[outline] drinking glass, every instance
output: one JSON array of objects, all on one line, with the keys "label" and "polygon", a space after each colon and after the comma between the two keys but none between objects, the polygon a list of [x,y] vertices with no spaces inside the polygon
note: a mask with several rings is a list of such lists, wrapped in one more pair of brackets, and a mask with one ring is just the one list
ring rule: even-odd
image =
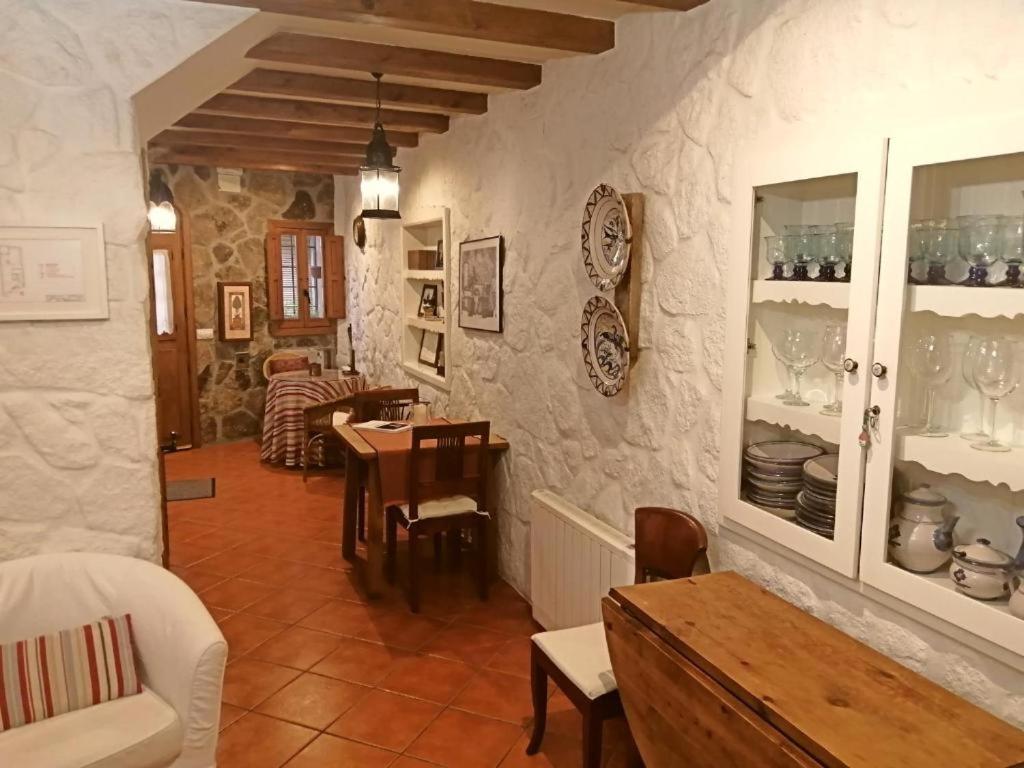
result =
[{"label": "drinking glass", "polygon": [[915,276],[915,265],[926,261],[929,249],[929,240],[933,223],[929,220],[919,220],[910,223],[908,238],[908,282],[912,284],[921,284],[925,282]]},{"label": "drinking glass", "polygon": [[791,256],[786,246],[786,239],[782,236],[765,236],[766,248],[766,258],[768,263],[772,265],[772,275],[768,280],[783,280],[787,279],[785,275],[785,266],[792,261]]},{"label": "drinking glass", "polygon": [[772,344],[773,353],[776,359],[786,367],[787,375],[787,385],[785,390],[781,393],[776,395],[775,398],[780,400],[787,401],[793,399],[793,370],[789,363],[783,356],[783,343],[788,330],[783,335],[782,339]]},{"label": "drinking glass", "polygon": [[934,402],[936,389],[949,380],[952,371],[948,340],[945,336],[930,334],[919,338],[915,344],[911,358],[912,368],[925,385],[927,390],[926,411],[926,423],[919,435],[936,438],[947,437],[947,433],[934,423]]},{"label": "drinking glass", "polygon": [[840,254],[839,240],[840,236],[834,225],[815,227],[814,235],[817,243],[816,251],[819,268],[819,273],[816,280],[826,282],[834,282],[838,279],[836,275],[838,265],[844,262]]},{"label": "drinking glass", "polygon": [[820,341],[812,334],[803,330],[791,329],[785,333],[780,351],[785,361],[789,364],[793,371],[794,384],[793,397],[783,403],[792,406],[810,406],[809,402],[804,399],[801,394],[801,384],[802,378],[807,369],[819,361],[820,353]]},{"label": "drinking glass", "polygon": [[999,338],[989,338],[981,341],[978,347],[973,369],[975,382],[980,392],[992,401],[992,425],[989,439],[982,442],[972,443],[971,447],[979,450],[993,452],[1007,452],[1011,448],[997,439],[997,429],[996,412],[999,400],[1013,392],[1019,384],[1021,374],[1016,366],[1014,344],[1010,340]]},{"label": "drinking glass", "polygon": [[979,390],[974,378],[974,367],[978,352],[978,348],[982,340],[979,336],[970,335],[964,350],[961,369],[962,377],[969,387],[978,393],[979,401],[979,417],[978,422],[979,428],[976,432],[960,434],[963,439],[975,441],[988,440],[990,436],[985,430],[986,408],[987,397]]},{"label": "drinking glass", "polygon": [[949,285],[953,283],[946,276],[946,266],[957,251],[960,232],[945,219],[935,219],[925,222],[928,226],[927,231],[926,261],[928,266],[926,279],[926,283],[932,285]]},{"label": "drinking glass", "polygon": [[844,365],[846,342],[846,326],[839,324],[830,324],[825,327],[823,338],[821,360],[824,365],[835,377],[834,393],[833,400],[822,408],[821,413],[827,415],[839,417],[842,413],[842,390],[844,375]]},{"label": "drinking glass", "polygon": [[838,260],[845,265],[844,274],[842,278],[842,282],[850,282],[852,267],[852,251],[854,232],[854,224],[850,222],[837,222],[835,226],[837,237],[836,246],[837,248]]},{"label": "drinking glass", "polygon": [[784,229],[788,238],[787,244],[790,248],[794,267],[790,280],[805,281],[809,280],[809,266],[816,261],[815,244],[815,237],[811,227],[806,225],[786,225]]},{"label": "drinking glass", "polygon": [[999,286],[1020,288],[1024,287],[1024,282],[1021,278],[1021,266],[1024,262],[1024,219],[1017,217],[1007,217],[1004,221],[1004,238],[1002,258],[1007,267],[1005,279],[998,284]]},{"label": "drinking glass", "polygon": [[974,287],[987,287],[988,268],[1000,260],[1004,243],[1004,216],[997,216],[964,215],[957,218],[959,230],[959,240],[958,251],[960,256],[970,267],[968,276],[960,285]]}]

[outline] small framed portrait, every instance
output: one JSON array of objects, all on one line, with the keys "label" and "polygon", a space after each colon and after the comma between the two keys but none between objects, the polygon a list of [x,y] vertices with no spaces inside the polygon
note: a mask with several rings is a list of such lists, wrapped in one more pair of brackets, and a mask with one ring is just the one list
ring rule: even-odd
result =
[{"label": "small framed portrait", "polygon": [[504,244],[502,235],[483,239],[461,242],[459,252],[459,325],[463,328],[501,333],[503,329],[502,301],[503,297],[502,272],[504,257]]},{"label": "small framed portrait", "polygon": [[441,362],[441,358],[443,346],[443,335],[427,330],[423,330],[418,358],[420,363],[427,365],[436,369]]},{"label": "small framed portrait", "polygon": [[421,292],[421,298],[418,310],[418,316],[429,320],[439,319],[439,301],[438,284],[428,283],[423,285]]},{"label": "small framed portrait", "polygon": [[221,341],[251,341],[253,337],[252,314],[252,284],[248,282],[218,282],[219,337]]}]

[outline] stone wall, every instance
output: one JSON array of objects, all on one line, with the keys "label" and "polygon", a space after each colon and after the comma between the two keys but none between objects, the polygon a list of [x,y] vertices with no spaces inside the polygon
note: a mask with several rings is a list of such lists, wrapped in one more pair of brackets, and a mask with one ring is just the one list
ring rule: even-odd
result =
[{"label": "stone wall", "polygon": [[245,281],[253,283],[253,315],[254,339],[250,342],[223,342],[216,340],[196,340],[202,443],[255,436],[261,423],[267,383],[262,374],[263,361],[275,350],[285,348],[335,348],[335,336],[272,337],[269,332],[266,287],[266,266],[264,244],[268,221],[284,219],[329,222],[333,220],[334,183],[331,176],[291,173],[243,171],[240,194],[219,191],[215,168],[184,166],[155,166],[153,170],[161,174],[172,190],[176,204],[189,218],[191,225],[191,251],[194,280],[194,296],[197,328],[217,328],[216,284],[220,281]]},{"label": "stone wall", "polygon": [[104,226],[111,318],[102,321],[0,323],[0,560],[41,552],[69,550],[103,551],[156,559],[161,551],[155,418],[148,318],[148,275],[144,242],[146,219],[140,150],[134,131],[131,95],[247,16],[249,11],[165,0],[4,0],[0,12],[0,225]]},{"label": "stone wall", "polygon": [[[712,532],[714,565],[739,570],[800,606],[1018,725],[1024,725],[1024,675],[859,593],[856,583],[837,581],[718,528],[717,478],[728,242],[732,218],[732,162],[738,144],[764,130],[799,124],[816,127],[842,151],[844,137],[868,131],[882,137],[907,124],[943,123],[956,115],[1014,108],[1024,81],[1024,59],[1018,54],[1024,26],[1020,2],[945,3],[932,0],[715,0],[689,13],[634,14],[619,21],[615,51],[545,64],[543,85],[525,93],[492,96],[487,116],[455,119],[448,134],[429,138],[402,158],[403,211],[410,216],[422,205],[450,206],[453,241],[505,234],[505,334],[456,331],[445,353],[455,379],[450,393],[428,395],[452,415],[489,418],[513,448],[501,463],[502,503],[498,514],[502,573],[525,594],[529,589],[529,492],[549,488],[627,533],[632,529],[631,509],[644,504],[671,505],[696,512]],[[627,392],[609,401],[592,390],[579,357],[579,316],[593,289],[581,264],[579,230],[585,199],[601,181],[646,197],[640,357]],[[369,221],[366,253],[347,247],[349,302],[359,366],[376,381],[400,384],[400,225]],[[350,221],[359,200],[355,184],[347,181],[337,221]]]}]

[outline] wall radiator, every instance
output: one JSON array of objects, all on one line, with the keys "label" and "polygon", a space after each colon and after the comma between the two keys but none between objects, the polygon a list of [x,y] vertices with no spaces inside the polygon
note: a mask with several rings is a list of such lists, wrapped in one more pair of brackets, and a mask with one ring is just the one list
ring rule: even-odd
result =
[{"label": "wall radiator", "polygon": [[533,491],[531,502],[531,598],[534,619],[548,631],[602,621],[600,601],[611,587],[632,584],[634,579],[633,543],[628,537],[550,491]]}]

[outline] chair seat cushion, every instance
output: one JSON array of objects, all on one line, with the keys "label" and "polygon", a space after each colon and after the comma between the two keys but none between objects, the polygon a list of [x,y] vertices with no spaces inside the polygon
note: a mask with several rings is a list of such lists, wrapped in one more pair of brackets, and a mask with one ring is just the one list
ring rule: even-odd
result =
[{"label": "chair seat cushion", "polygon": [[[418,519],[432,519],[465,514],[477,511],[477,502],[469,496],[460,495],[423,502],[418,505]],[[401,505],[400,510],[405,519],[409,519],[408,505]]]},{"label": "chair seat cushion", "polygon": [[175,760],[181,751],[183,740],[182,727],[175,710],[149,689],[144,688],[142,693],[93,706],[16,728],[0,733],[0,766],[37,766],[49,768],[164,768]]},{"label": "chair seat cushion", "polygon": [[617,689],[602,622],[578,627],[535,634],[531,639],[569,680],[591,700]]}]

